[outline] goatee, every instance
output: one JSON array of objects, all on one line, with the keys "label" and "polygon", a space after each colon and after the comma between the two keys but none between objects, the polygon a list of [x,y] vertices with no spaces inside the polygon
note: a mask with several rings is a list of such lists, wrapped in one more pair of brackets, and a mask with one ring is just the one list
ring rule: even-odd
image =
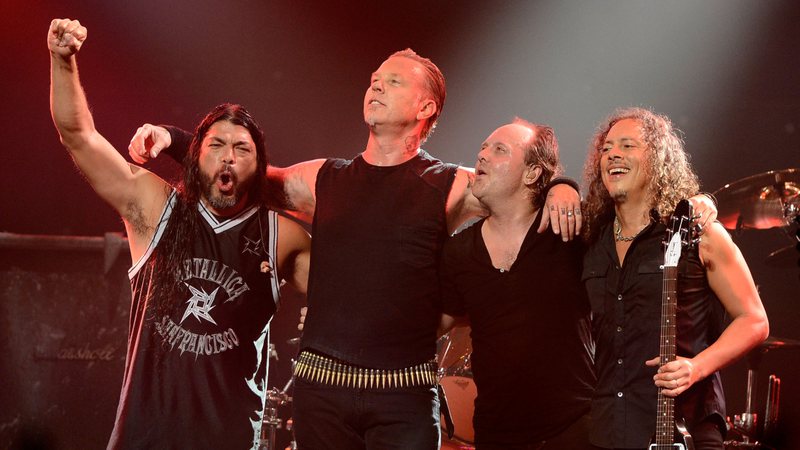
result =
[{"label": "goatee", "polygon": [[[253,177],[249,177],[239,182],[238,177],[235,173],[224,167],[212,177],[201,171],[199,173],[200,182],[204,196],[209,205],[218,210],[224,210],[235,206],[251,188],[253,181]],[[233,185],[232,193],[227,195],[222,194],[214,190],[214,186],[222,173],[226,173],[230,178]]]}]

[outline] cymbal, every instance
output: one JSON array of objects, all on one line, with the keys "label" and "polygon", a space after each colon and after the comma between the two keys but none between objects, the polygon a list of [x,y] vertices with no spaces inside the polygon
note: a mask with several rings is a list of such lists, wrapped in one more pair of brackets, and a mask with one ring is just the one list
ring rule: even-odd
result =
[{"label": "cymbal", "polygon": [[764,229],[787,226],[792,219],[800,212],[800,169],[790,168],[789,169],[770,171],[755,175],[727,184],[714,193],[719,203],[718,219],[726,229],[732,230],[745,228],[756,229]]},{"label": "cymbal", "polygon": [[764,351],[777,349],[788,348],[796,348],[800,347],[800,341],[792,339],[782,338],[773,336],[769,336],[766,340],[762,342],[759,346]]}]

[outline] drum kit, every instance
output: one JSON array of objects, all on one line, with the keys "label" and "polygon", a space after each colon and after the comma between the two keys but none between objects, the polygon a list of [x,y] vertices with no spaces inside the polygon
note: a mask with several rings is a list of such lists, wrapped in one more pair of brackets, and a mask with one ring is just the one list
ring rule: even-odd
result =
[{"label": "drum kit", "polygon": [[443,415],[441,422],[443,440],[442,449],[462,450],[471,449],[474,442],[473,416],[475,399],[477,395],[477,390],[472,377],[471,362],[472,347],[470,335],[471,327],[456,327],[440,338],[437,346],[438,352],[437,356],[439,364],[439,383],[445,395],[447,406],[453,424],[453,436],[449,437],[447,431],[447,421]]},{"label": "drum kit", "polygon": [[[726,229],[738,232],[750,229],[780,228],[794,243],[771,253],[764,262],[771,267],[785,267],[800,264],[800,169],[788,169],[757,174],[726,185],[713,193],[719,203],[718,219]],[[454,430],[452,437],[447,439],[444,416],[442,422],[444,440],[441,449],[464,450],[473,448],[474,434],[472,419],[477,391],[473,382],[470,361],[472,351],[469,327],[460,327],[441,337],[438,344],[439,378],[446,396]],[[728,419],[728,439],[725,443],[725,449],[770,449],[768,445],[763,443],[771,438],[777,426],[779,415],[780,391],[780,378],[770,374],[763,422],[759,422],[755,401],[756,386],[759,364],[766,353],[780,349],[800,348],[800,341],[774,337],[770,337],[747,356],[748,370],[746,405],[744,413],[735,415],[733,420]]]},{"label": "drum kit", "polygon": [[791,243],[772,252],[764,262],[771,267],[787,267],[799,264],[797,251],[800,239],[800,178],[800,169],[793,168],[777,171],[770,171],[748,177],[726,185],[714,193],[719,203],[718,219],[726,229],[738,232],[750,229],[778,229],[784,232]]},{"label": "drum kit", "polygon": [[[293,401],[290,392],[294,383],[294,376],[291,377],[281,390],[276,387],[267,390],[264,405],[260,434],[258,440],[257,450],[276,450],[276,435],[277,430],[283,428],[291,433],[291,440],[288,446],[283,450],[295,450],[298,448],[295,440],[292,419],[290,418],[286,420],[285,425],[278,413],[280,408],[288,405]],[[274,344],[269,343],[269,359],[278,359]],[[286,341],[287,345],[296,346],[301,342],[299,336]],[[292,360],[291,372],[294,373],[295,360]]]},{"label": "drum kit", "polygon": [[[752,229],[780,229],[793,243],[774,251],[767,256],[765,264],[770,267],[787,267],[800,265],[800,169],[793,168],[756,174],[726,185],[714,193],[719,203],[718,219],[726,229],[737,232]],[[746,356],[748,366],[746,404],[744,413],[735,415],[733,420],[728,419],[729,440],[725,442],[725,449],[770,449],[767,444],[774,436],[779,416],[780,394],[780,377],[769,375],[763,422],[759,423],[758,415],[755,411],[755,398],[758,369],[764,354],[779,349],[800,348],[800,341],[775,337],[770,337]]]}]

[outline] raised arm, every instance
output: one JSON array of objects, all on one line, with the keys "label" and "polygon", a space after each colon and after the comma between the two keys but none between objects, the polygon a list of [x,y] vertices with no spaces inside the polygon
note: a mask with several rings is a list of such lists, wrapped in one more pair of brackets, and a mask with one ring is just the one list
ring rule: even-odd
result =
[{"label": "raised arm", "polygon": [[143,251],[152,236],[155,225],[168,194],[168,186],[161,180],[145,170],[128,164],[110,143],[96,130],[78,74],[76,55],[87,36],[87,30],[77,21],[66,19],[56,19],[51,22],[47,37],[51,60],[51,80],[50,97],[52,118],[60,136],[62,144],[66,147],[78,167],[98,194],[116,209],[125,221],[129,236],[132,256],[136,259]]}]

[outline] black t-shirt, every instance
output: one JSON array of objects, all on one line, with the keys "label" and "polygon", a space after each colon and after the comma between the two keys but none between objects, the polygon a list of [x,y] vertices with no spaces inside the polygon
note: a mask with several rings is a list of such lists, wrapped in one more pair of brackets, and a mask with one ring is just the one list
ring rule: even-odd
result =
[{"label": "black t-shirt", "polygon": [[539,235],[532,225],[514,263],[507,272],[494,268],[481,234],[482,220],[448,240],[443,251],[442,268],[443,311],[452,315],[467,315],[471,323],[473,352],[471,358],[474,380],[478,391],[474,419],[476,444],[518,444],[545,440],[557,434],[587,412],[594,384],[591,337],[589,331],[589,304],[580,281],[583,247],[580,241],[562,242],[560,237],[548,232]]}]

